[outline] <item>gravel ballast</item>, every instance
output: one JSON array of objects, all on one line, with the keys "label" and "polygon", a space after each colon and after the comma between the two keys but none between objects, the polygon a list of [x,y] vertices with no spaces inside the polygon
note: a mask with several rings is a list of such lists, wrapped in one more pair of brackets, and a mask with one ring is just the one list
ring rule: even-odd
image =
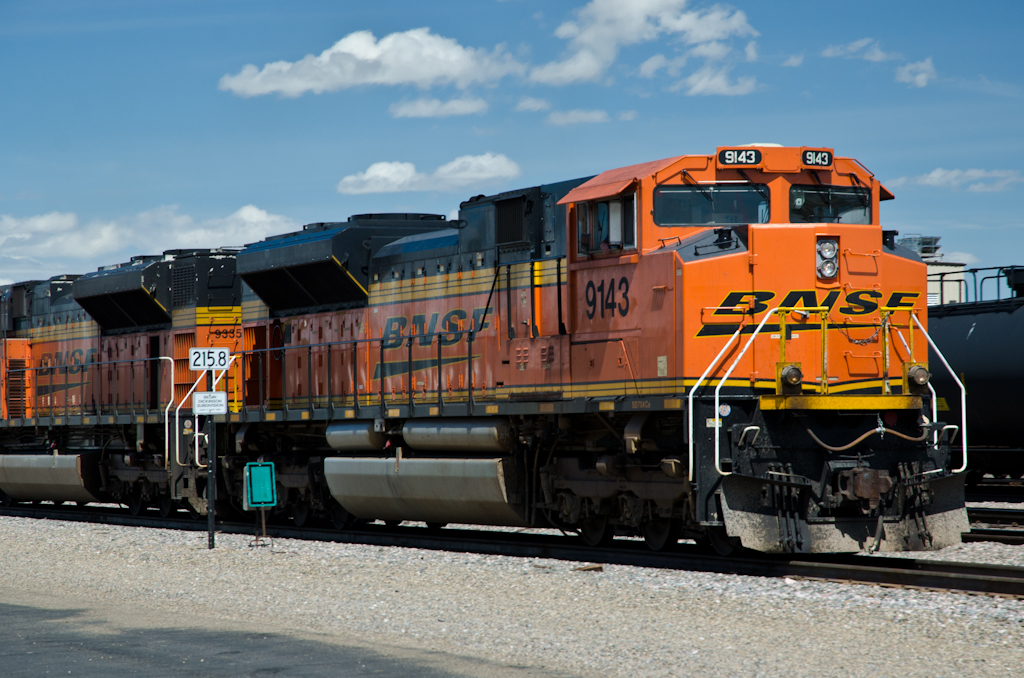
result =
[{"label": "gravel ballast", "polygon": [[[1024,665],[1024,601],[956,594],[607,565],[600,571],[576,571],[580,563],[383,547],[277,539],[272,548],[250,548],[250,537],[220,534],[216,550],[207,551],[205,533],[0,517],[0,560],[3,588],[90,599],[104,605],[148,611],[173,626],[208,617],[280,631],[319,634],[323,639],[447,653],[503,664],[590,676],[968,676],[1019,676]],[[964,561],[1024,565],[1024,547],[972,542],[927,555]]]}]

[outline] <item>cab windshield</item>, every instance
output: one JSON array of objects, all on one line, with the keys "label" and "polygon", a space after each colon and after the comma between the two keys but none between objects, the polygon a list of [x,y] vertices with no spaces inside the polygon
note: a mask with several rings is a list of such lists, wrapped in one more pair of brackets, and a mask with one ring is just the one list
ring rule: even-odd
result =
[{"label": "cab windshield", "polygon": [[871,224],[871,195],[869,190],[857,187],[823,186],[809,186],[797,185],[790,188],[790,223],[826,223]]},{"label": "cab windshield", "polygon": [[683,185],[661,186],[655,188],[653,202],[655,224],[661,226],[768,223],[770,214],[769,188],[765,185],[747,184],[741,185],[719,184],[702,185]]}]

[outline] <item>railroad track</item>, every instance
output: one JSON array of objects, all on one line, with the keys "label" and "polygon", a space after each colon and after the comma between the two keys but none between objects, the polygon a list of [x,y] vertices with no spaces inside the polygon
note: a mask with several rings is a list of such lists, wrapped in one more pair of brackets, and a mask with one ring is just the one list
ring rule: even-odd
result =
[{"label": "railroad track", "polygon": [[1017,503],[1024,502],[1024,479],[993,479],[989,478],[975,484],[967,485],[965,489],[966,500],[970,502],[980,502],[984,501]]},{"label": "railroad track", "polygon": [[[276,537],[521,557],[555,559],[592,564],[612,564],[766,577],[784,577],[981,594],[1024,598],[1024,568],[980,564],[860,555],[801,555],[797,556],[749,555],[726,557],[709,555],[694,546],[683,544],[668,552],[651,552],[641,541],[619,540],[610,548],[587,547],[574,538],[555,535],[450,529],[429,532],[419,526],[391,527],[368,525],[356,530],[339,531],[326,528],[267,525],[268,536]],[[34,506],[0,508],[0,516],[10,516],[196,531],[206,531],[206,523],[188,518],[133,516],[115,509],[93,508],[46,508]],[[254,535],[256,527],[249,523],[223,522],[216,527],[222,533]]]},{"label": "railroad track", "polygon": [[964,542],[983,541],[992,541],[1012,545],[1024,545],[1024,510],[997,508],[968,508],[968,516],[972,526],[971,531],[963,536]]}]

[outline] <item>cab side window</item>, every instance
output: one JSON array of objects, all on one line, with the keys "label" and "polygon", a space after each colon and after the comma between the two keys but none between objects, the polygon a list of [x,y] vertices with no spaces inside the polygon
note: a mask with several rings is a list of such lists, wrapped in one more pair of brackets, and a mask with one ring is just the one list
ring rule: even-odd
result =
[{"label": "cab side window", "polygon": [[636,229],[635,196],[631,193],[619,197],[615,199],[576,204],[578,252],[583,253],[621,249],[630,249],[636,247]]}]

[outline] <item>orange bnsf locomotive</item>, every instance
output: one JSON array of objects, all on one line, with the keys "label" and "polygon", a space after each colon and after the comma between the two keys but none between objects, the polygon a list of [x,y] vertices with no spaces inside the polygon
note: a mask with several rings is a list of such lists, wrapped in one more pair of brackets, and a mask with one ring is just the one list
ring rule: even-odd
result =
[{"label": "orange bnsf locomotive", "polygon": [[[762,145],[719,148],[715,155],[686,155],[608,171],[594,177],[469,199],[456,220],[418,214],[359,215],[337,223],[319,223],[239,249],[170,252],[82,276],[13,285],[2,295],[3,355],[0,486],[5,501],[119,501],[137,513],[148,506],[206,514],[208,445],[217,444],[217,513],[241,511],[243,467],[256,460],[275,464],[279,514],[301,525],[318,515],[345,529],[371,520],[556,527],[577,532],[588,544],[608,543],[615,535],[640,535],[656,550],[688,537],[725,552],[738,546],[780,552],[928,549],[956,543],[968,526],[963,497],[965,446],[956,425],[938,422],[929,383],[925,264],[880,227],[879,203],[893,196],[859,163],[823,149]],[[229,399],[213,442],[200,434],[205,417],[192,414],[193,391],[209,389],[187,368],[189,348],[228,347],[233,359],[212,381]]]}]

